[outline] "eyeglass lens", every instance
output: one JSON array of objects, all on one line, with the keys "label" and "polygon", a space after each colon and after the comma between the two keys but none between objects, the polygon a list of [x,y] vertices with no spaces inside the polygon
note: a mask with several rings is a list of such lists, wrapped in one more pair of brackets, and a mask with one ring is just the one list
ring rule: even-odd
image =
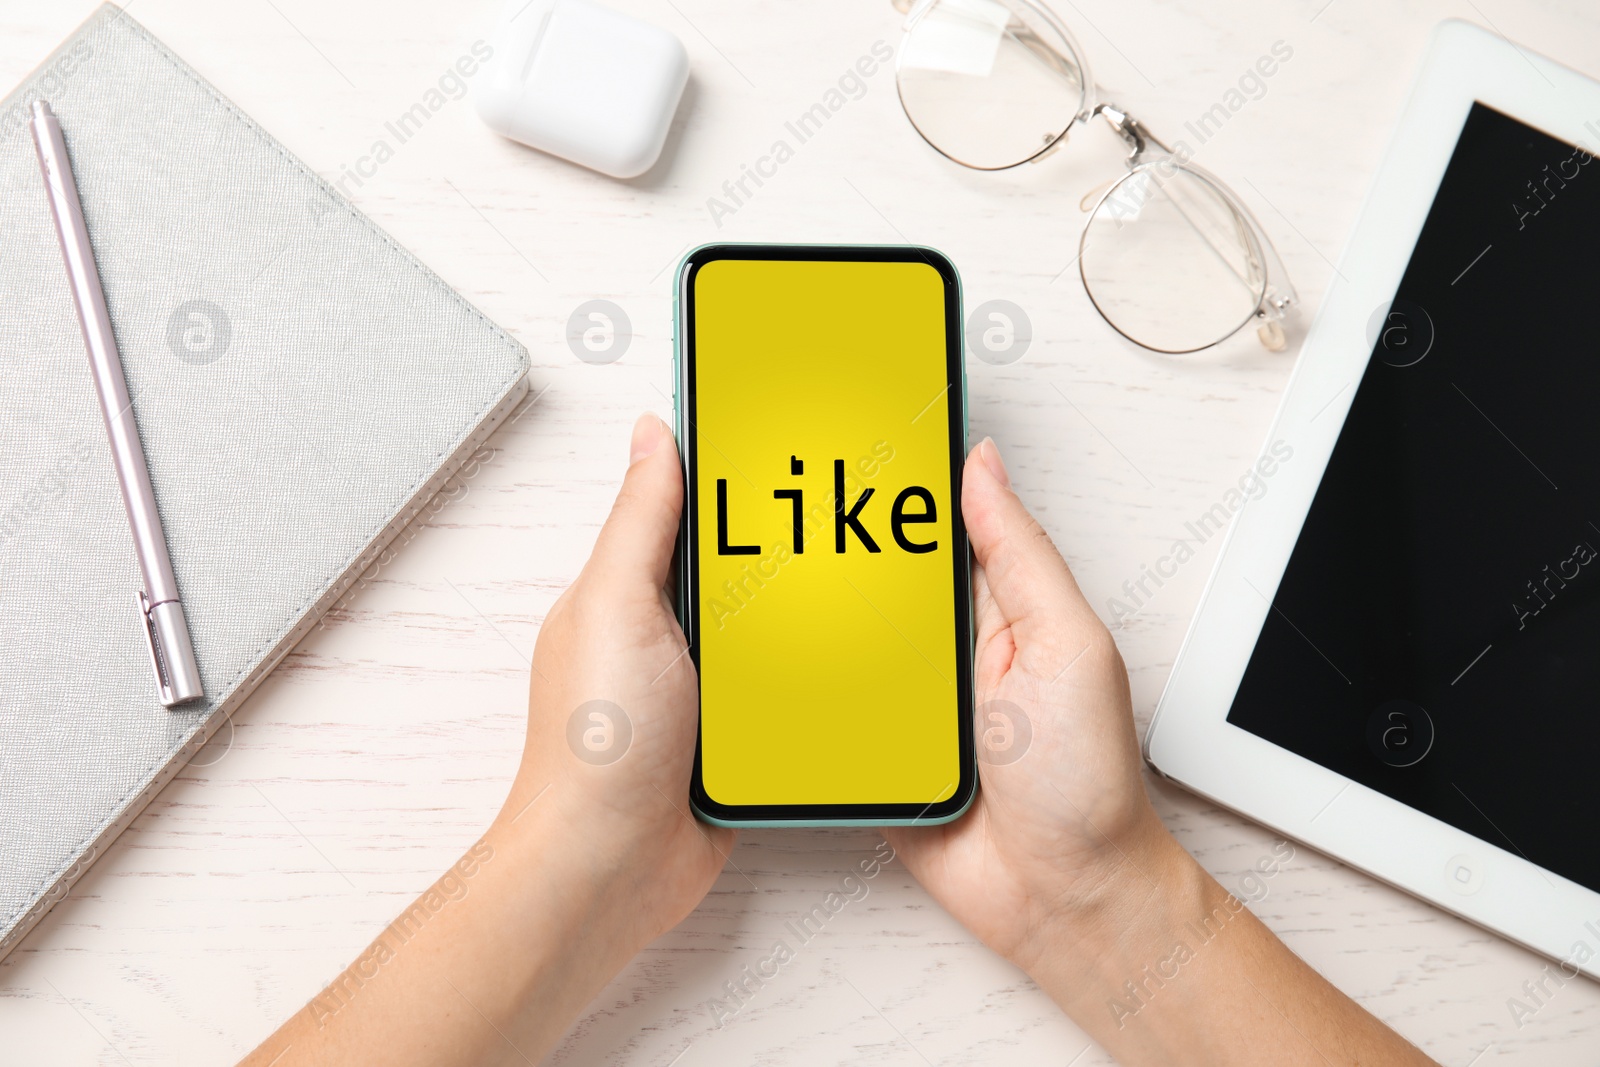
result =
[{"label": "eyeglass lens", "polygon": [[917,130],[939,151],[970,168],[999,169],[1016,165],[1038,154],[1065,131],[1081,108],[1086,95],[1080,61],[1065,38],[1042,18],[1029,16],[1026,7],[993,0],[941,0],[913,15],[916,21],[902,43],[897,79],[902,104]]},{"label": "eyeglass lens", "polygon": [[1080,243],[1080,273],[1096,309],[1121,333],[1143,346],[1166,353],[1191,352],[1214,344],[1240,329],[1258,311],[1266,283],[1256,240],[1249,227],[1222,192],[1202,176],[1164,160],[1139,166],[1110,189],[1093,211]]}]

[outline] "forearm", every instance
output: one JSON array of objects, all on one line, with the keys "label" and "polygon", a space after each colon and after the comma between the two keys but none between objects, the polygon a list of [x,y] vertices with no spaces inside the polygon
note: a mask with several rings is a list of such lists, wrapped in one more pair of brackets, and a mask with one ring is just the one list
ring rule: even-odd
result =
[{"label": "forearm", "polygon": [[1091,1035],[1127,1067],[1150,1065],[1223,1065],[1430,1064],[1434,1062],[1322,978],[1273,935],[1240,900],[1227,892],[1162,830],[1130,848],[1113,884],[1106,885],[1091,920],[1062,924],[1042,939],[1043,948],[1024,964],[1037,982]]},{"label": "forearm", "polygon": [[505,816],[432,887],[389,925],[349,968],[243,1062],[250,1067],[325,1064],[442,1065],[538,1062],[568,1025],[637,949],[619,884],[604,871],[535,807],[514,821]]}]

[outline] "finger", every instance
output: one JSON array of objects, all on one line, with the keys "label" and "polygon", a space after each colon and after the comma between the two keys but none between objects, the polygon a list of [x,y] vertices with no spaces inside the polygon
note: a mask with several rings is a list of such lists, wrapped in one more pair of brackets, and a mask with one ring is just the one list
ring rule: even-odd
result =
[{"label": "finger", "polygon": [[982,566],[974,566],[972,575],[974,617],[979,635],[1004,627],[1007,621],[996,604]]},{"label": "finger", "polygon": [[963,472],[962,510],[972,548],[985,577],[990,596],[1008,624],[1019,633],[1019,645],[1031,634],[1059,634],[1063,628],[1099,623],[1058,550],[1010,486],[1010,480],[993,440],[985,438],[969,455]]},{"label": "finger", "polygon": [[975,566],[973,575],[974,599],[974,617],[976,625],[974,655],[976,667],[975,683],[978,689],[980,701],[999,684],[1010,667],[1014,649],[1007,622],[994,600],[981,566]]},{"label": "finger", "polygon": [[630,465],[615,502],[585,569],[593,568],[606,579],[638,584],[655,589],[664,587],[670,568],[678,532],[683,496],[683,483],[676,445],[669,429],[656,414],[645,413],[635,422],[630,445]]}]

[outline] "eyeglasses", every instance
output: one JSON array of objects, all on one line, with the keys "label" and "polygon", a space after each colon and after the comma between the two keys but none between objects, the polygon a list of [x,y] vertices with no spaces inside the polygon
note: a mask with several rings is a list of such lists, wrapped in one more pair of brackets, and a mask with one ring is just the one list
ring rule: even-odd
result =
[{"label": "eyeglasses", "polygon": [[897,59],[896,80],[901,103],[914,128],[933,148],[957,163],[979,170],[1001,170],[1040,160],[1065,143],[1071,126],[1101,116],[1128,146],[1127,173],[1084,195],[1079,207],[1088,214],[1076,259],[1087,293],[1100,315],[1125,338],[1159,353],[1180,354],[1205,349],[1230,337],[1255,319],[1260,342],[1274,352],[1286,348],[1284,323],[1298,300],[1275,249],[1248,208],[1217,178],[1189,162],[1186,148],[1175,153],[1120,107],[1103,100],[1075,41],[1053,12],[1028,0],[922,0],[909,11]]}]

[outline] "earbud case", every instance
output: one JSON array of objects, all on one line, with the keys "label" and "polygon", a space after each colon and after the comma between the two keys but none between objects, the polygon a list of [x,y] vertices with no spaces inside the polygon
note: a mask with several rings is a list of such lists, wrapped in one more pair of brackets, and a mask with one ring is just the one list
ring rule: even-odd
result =
[{"label": "earbud case", "polygon": [[473,104],[485,124],[508,138],[614,177],[631,178],[646,172],[658,159],[688,77],[688,56],[681,42],[673,33],[587,0],[509,0],[490,42],[494,54],[473,90]]}]

